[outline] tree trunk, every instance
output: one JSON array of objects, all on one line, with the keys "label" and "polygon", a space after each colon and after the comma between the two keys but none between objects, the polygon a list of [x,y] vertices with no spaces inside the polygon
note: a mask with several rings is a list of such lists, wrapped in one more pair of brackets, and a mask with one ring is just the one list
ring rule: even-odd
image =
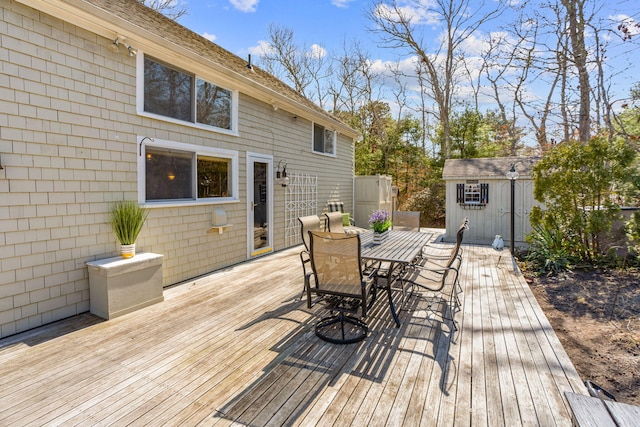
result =
[{"label": "tree trunk", "polygon": [[578,139],[584,143],[589,141],[590,137],[590,89],[589,76],[587,66],[587,52],[584,37],[585,24],[584,17],[584,0],[562,0],[562,3],[566,10],[574,63],[578,72],[579,90],[579,106]]}]

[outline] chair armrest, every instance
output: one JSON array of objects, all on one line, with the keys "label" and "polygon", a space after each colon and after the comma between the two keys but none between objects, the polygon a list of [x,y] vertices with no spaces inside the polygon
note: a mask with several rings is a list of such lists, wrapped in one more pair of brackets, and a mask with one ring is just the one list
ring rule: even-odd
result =
[{"label": "chair armrest", "polygon": [[454,276],[453,284],[457,281],[459,263],[457,266],[432,268],[416,264],[409,264],[403,272],[400,281],[410,283],[431,291],[441,291],[446,285],[448,276],[446,272],[452,272]]}]

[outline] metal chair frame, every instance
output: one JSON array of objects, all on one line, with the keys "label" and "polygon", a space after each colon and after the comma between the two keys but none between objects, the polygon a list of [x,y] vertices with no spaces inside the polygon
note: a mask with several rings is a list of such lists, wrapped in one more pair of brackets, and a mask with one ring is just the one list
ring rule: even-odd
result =
[{"label": "metal chair frame", "polygon": [[[363,340],[368,335],[368,326],[362,319],[366,317],[368,312],[376,297],[376,290],[374,279],[371,275],[367,276],[363,274],[361,253],[360,236],[356,234],[351,234],[310,231],[310,254],[312,271],[305,275],[305,287],[307,294],[307,307],[312,308],[312,294],[320,295],[328,305],[330,316],[322,318],[315,326],[315,332],[318,337],[328,342],[339,344],[349,344]],[[340,336],[336,338],[330,333],[334,325],[339,325]],[[345,328],[350,327],[354,334],[348,337]],[[315,282],[315,287],[311,287],[311,279],[313,275]],[[355,316],[360,311],[361,318]]]}]

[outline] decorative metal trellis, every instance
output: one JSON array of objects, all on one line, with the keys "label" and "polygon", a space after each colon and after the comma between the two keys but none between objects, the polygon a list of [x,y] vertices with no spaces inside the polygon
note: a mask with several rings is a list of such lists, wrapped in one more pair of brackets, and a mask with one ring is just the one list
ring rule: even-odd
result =
[{"label": "decorative metal trellis", "polygon": [[318,180],[317,175],[289,173],[290,180],[285,192],[285,242],[287,247],[303,243],[300,236],[300,225],[297,218],[302,216],[317,215],[317,198],[318,190],[317,186]]}]

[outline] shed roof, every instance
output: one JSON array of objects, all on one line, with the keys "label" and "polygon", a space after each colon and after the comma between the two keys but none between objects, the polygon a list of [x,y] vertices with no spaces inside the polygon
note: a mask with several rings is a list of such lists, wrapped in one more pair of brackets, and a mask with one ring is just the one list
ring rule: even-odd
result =
[{"label": "shed roof", "polygon": [[173,52],[172,56],[178,61],[187,57],[236,82],[243,92],[258,96],[263,100],[307,118],[327,126],[331,125],[344,134],[354,138],[358,136],[358,132],[299,93],[274,76],[255,66],[248,67],[248,61],[239,57],[174,21],[134,0],[49,0],[45,3],[39,0],[16,0],[22,3],[60,18],[102,36],[115,39],[117,35],[126,36],[128,43],[139,49],[158,47]]},{"label": "shed roof", "polygon": [[486,158],[458,159],[446,159],[443,171],[443,179],[466,179],[480,177],[484,178],[493,177],[497,178],[504,177],[509,170],[512,164],[521,177],[531,177],[532,168],[540,159],[539,155],[529,157],[508,157]]}]

